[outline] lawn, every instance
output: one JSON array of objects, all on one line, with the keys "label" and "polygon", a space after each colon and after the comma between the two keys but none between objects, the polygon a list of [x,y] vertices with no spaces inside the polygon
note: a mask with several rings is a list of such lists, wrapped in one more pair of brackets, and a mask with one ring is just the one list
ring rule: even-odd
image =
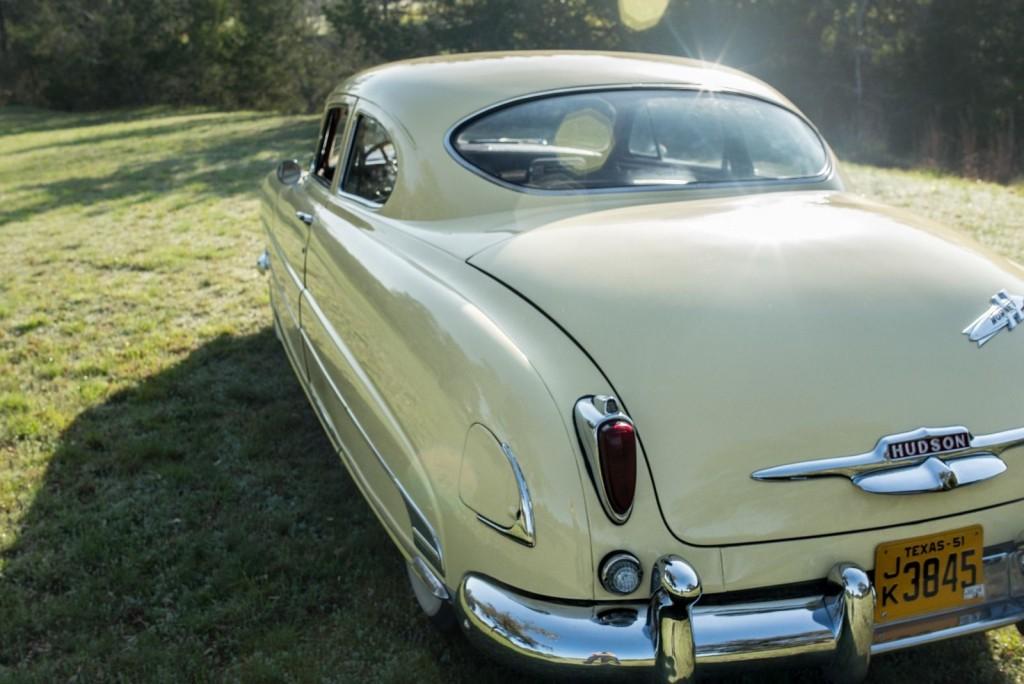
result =
[{"label": "lawn", "polygon": [[[471,650],[459,636],[438,635],[422,619],[407,588],[401,560],[328,445],[270,329],[266,284],[252,266],[262,247],[254,188],[280,158],[305,156],[315,133],[314,118],[157,109],[76,116],[13,108],[0,110],[0,492],[0,681],[340,681],[505,682],[519,679]],[[1024,190],[918,173],[849,166],[847,178],[855,191],[915,210],[965,230],[996,249],[1024,263]],[[1013,628],[875,659],[873,681],[1024,681],[1024,645]],[[814,672],[795,673],[796,678],[813,682]]]}]

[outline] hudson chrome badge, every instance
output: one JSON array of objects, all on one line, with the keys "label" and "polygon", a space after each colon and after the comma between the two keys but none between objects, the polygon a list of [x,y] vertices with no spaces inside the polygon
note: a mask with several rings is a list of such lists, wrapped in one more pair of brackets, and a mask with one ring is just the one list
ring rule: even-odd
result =
[{"label": "hudson chrome badge", "polygon": [[1005,290],[1001,290],[991,298],[992,306],[978,318],[962,331],[973,342],[977,342],[978,346],[982,346],[1005,328],[1012,330],[1019,324],[1024,321],[1024,296],[1011,295]]},{"label": "hudson chrome badge", "polygon": [[920,428],[913,431],[881,437],[872,451],[854,455],[798,462],[762,469],[751,474],[754,479],[765,481],[802,480],[819,477],[845,477],[862,490],[870,493],[899,494],[945,491],[992,478],[1006,471],[1007,467],[1000,457],[1003,452],[1024,444],[1024,427],[983,435],[974,435],[964,426],[953,426],[940,428]]},{"label": "hudson chrome badge", "polygon": [[925,429],[916,433],[909,439],[896,441],[891,438],[882,438],[886,446],[884,452],[885,457],[890,460],[921,458],[934,455],[966,449],[970,447],[970,434],[966,429],[952,428],[953,432],[949,434],[942,434],[938,431]]}]

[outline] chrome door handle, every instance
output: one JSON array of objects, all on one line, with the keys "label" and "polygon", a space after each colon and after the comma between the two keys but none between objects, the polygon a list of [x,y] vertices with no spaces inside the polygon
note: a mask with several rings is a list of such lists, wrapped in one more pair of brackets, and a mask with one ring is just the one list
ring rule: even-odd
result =
[{"label": "chrome door handle", "polygon": [[296,211],[296,217],[300,220],[307,225],[311,225],[314,220],[313,214],[301,211]]}]

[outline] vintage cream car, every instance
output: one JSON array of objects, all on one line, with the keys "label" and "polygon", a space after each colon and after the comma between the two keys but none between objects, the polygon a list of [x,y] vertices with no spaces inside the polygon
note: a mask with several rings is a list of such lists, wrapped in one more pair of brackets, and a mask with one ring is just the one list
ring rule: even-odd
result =
[{"label": "vintage cream car", "polygon": [[1022,319],[1024,271],[957,234],[846,194],[832,153],[810,122],[778,92],[741,72],[683,59],[625,54],[511,53],[425,59],[383,66],[351,77],[329,97],[310,166],[287,160],[262,183],[262,213],[274,324],[298,377],[346,467],[405,558],[418,601],[438,625],[457,623],[474,642],[525,667],[586,674],[643,673],[674,683],[727,664],[818,662],[832,680],[858,681],[874,654],[1018,622],[1024,617],[1024,452],[1024,388],[1015,371],[1024,359],[1024,334],[1012,332]]}]

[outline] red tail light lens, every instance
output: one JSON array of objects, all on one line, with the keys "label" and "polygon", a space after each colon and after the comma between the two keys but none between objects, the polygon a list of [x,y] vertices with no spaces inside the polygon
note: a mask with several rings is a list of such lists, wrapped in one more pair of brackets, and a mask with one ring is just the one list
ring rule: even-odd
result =
[{"label": "red tail light lens", "polygon": [[619,515],[625,515],[630,509],[634,500],[636,480],[636,442],[634,428],[628,421],[614,420],[603,424],[598,430],[598,450],[602,481],[611,508]]}]

